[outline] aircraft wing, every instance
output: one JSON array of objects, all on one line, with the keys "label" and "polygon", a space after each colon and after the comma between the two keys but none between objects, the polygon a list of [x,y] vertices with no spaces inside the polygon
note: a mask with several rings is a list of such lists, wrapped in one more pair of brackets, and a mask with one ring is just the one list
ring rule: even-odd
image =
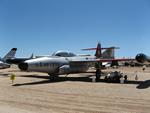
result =
[{"label": "aircraft wing", "polygon": [[83,60],[79,59],[81,60],[73,60],[68,62],[70,62],[70,66],[79,66],[77,65],[81,66],[82,65],[83,66],[92,65],[97,62],[95,59],[91,60]]},{"label": "aircraft wing", "polygon": [[105,62],[120,61],[118,62],[123,61],[129,61],[134,59],[126,59],[122,58],[124,59],[90,59],[88,60],[89,59],[85,60],[87,59],[83,60],[79,59],[81,60],[76,60],[70,61],[70,66],[73,67],[79,67],[77,66],[84,67],[91,67],[95,66],[95,63],[104,62]]},{"label": "aircraft wing", "polygon": [[129,59],[121,58],[119,59],[101,59],[97,60],[99,59],[95,59],[100,62],[105,62],[118,61],[130,61],[135,59]]},{"label": "aircraft wing", "polygon": [[69,62],[72,63],[85,63],[83,62],[88,63],[92,62],[91,63],[101,62],[105,62],[118,61],[130,61],[135,59],[131,59],[119,58],[121,59],[117,58],[119,59],[91,59],[87,60],[89,59],[85,60],[73,60]]}]

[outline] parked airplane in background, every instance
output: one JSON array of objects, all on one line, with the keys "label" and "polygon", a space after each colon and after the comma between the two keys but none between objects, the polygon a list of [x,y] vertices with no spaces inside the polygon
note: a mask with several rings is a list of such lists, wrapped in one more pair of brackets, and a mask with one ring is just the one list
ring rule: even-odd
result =
[{"label": "parked airplane in background", "polygon": [[15,54],[16,54],[17,48],[12,48],[10,52],[9,52],[2,58],[0,58],[0,69],[3,69],[11,67],[9,66],[11,65],[7,63],[7,60],[13,58],[14,58]]},{"label": "parked airplane in background", "polygon": [[[101,50],[105,50],[106,51],[102,51],[101,56],[101,58],[110,59],[114,59],[115,57],[115,51],[113,50],[117,49],[121,49],[118,47],[110,47],[106,48],[101,48]],[[85,51],[86,50],[96,50],[98,48],[89,48],[85,49],[81,49]]]},{"label": "parked airplane in background", "polygon": [[[101,56],[102,59],[114,59],[115,57],[115,49],[121,49],[118,47],[110,47],[106,48],[102,48],[100,49],[105,51],[102,51]],[[102,63],[102,67],[107,67],[118,66],[118,64],[119,66],[118,61],[112,61],[110,62],[104,62]],[[96,50],[96,48],[89,48],[87,49],[81,49],[84,50]]]},{"label": "parked airplane in background", "polygon": [[129,59],[101,59],[101,50],[105,48],[101,48],[101,44],[99,43],[98,42],[97,48],[93,49],[93,50],[97,49],[96,50],[95,56],[77,56],[74,54],[70,52],[65,52],[59,51],[55,53],[50,57],[44,57],[33,59],[27,60],[23,63],[19,64],[19,68],[24,71],[30,71],[41,72],[48,73],[50,76],[50,80],[55,80],[59,75],[64,74],[80,73],[87,72],[87,70],[91,67],[95,67],[96,71],[96,78],[98,81],[101,75],[101,64],[102,62],[117,61],[122,61],[131,60]]},{"label": "parked airplane in background", "polygon": [[137,54],[135,58],[139,63],[150,63],[150,56],[148,56],[142,53],[138,54]]}]

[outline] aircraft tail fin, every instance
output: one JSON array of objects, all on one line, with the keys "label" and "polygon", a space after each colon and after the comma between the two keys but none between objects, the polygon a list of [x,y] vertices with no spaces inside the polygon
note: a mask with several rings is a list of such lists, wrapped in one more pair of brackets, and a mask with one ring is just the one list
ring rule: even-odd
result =
[{"label": "aircraft tail fin", "polygon": [[119,47],[111,47],[102,52],[102,58],[109,59],[114,59],[115,57],[115,49],[119,49]]},{"label": "aircraft tail fin", "polygon": [[17,50],[17,48],[13,48],[1,59],[4,61],[8,60],[6,59],[14,58]]},{"label": "aircraft tail fin", "polygon": [[99,58],[101,57],[101,50],[104,48],[101,48],[101,43],[98,43],[97,46],[97,48],[91,48],[81,49],[84,50],[96,50],[95,55],[98,59]]},{"label": "aircraft tail fin", "polygon": [[[105,58],[114,58],[115,54],[114,56],[114,49],[119,49],[119,47],[111,47],[103,48],[101,47],[101,43],[98,43],[97,46],[97,48],[91,48],[81,49],[84,50],[96,50],[95,55],[97,58],[102,58],[100,57]],[[103,52],[102,54],[102,50],[106,50]]]},{"label": "aircraft tail fin", "polygon": [[99,58],[101,57],[101,52],[102,48],[101,47],[101,43],[98,43],[97,46],[95,54],[96,57]]}]

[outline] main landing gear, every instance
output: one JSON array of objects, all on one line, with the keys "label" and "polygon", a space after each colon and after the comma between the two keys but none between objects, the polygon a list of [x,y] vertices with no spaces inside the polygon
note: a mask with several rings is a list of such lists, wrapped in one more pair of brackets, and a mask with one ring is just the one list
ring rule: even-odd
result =
[{"label": "main landing gear", "polygon": [[98,82],[100,80],[101,74],[101,70],[100,69],[96,69],[96,75],[95,73],[96,78],[96,82]]},{"label": "main landing gear", "polygon": [[96,64],[95,62],[96,73],[95,74],[96,78],[96,82],[98,82],[100,79],[101,75],[101,71],[102,63],[101,62],[97,62]]}]

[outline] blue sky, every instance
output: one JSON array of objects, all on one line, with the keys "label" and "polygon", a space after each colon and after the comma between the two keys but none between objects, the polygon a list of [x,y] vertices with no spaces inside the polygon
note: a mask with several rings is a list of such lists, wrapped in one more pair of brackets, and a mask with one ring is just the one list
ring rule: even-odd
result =
[{"label": "blue sky", "polygon": [[90,47],[96,47],[97,42],[101,42],[103,47],[118,46],[122,49],[116,51],[116,56],[121,57],[134,57],[137,53],[142,52],[150,55],[150,0],[0,0],[0,56],[2,57],[10,48],[14,47],[18,47],[17,55],[18,57],[29,56],[33,53],[36,55],[42,55],[51,54],[58,50],[68,50],[77,53],[82,54],[80,53],[86,54],[88,53],[93,54],[93,52],[83,52],[79,49]]}]

